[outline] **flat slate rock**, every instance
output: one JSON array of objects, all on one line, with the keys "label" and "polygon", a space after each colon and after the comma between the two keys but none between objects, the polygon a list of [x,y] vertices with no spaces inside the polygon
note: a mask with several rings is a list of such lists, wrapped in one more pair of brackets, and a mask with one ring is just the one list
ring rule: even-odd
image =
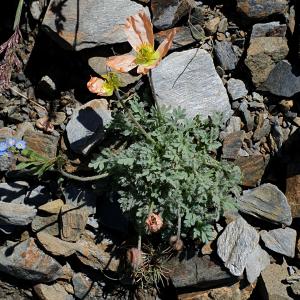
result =
[{"label": "flat slate rock", "polygon": [[251,38],[260,37],[265,37],[269,36],[278,37],[285,37],[287,28],[287,25],[285,24],[280,24],[280,22],[276,21],[272,22],[266,23],[260,23],[254,24],[252,29]]},{"label": "flat slate rock", "polygon": [[60,284],[59,283],[55,283],[51,285],[49,285],[40,283],[36,285],[35,284],[34,289],[35,293],[38,295],[39,299],[52,300],[70,300],[74,299],[74,297],[66,292],[65,288]]},{"label": "flat slate rock", "polygon": [[96,99],[90,101],[79,108],[80,109],[75,110],[71,118],[66,127],[67,136],[72,150],[77,153],[86,155],[92,148],[95,144],[103,139],[105,133],[104,126],[108,124],[111,120],[111,112],[107,108],[107,102],[104,98],[100,100]]},{"label": "flat slate rock", "polygon": [[197,257],[199,256],[194,256],[190,258],[184,257],[175,257],[170,260],[166,265],[170,271],[169,275],[176,289],[187,288],[194,288],[196,287],[207,288],[235,281],[235,277],[210,260],[209,256]]},{"label": "flat slate rock", "polygon": [[87,1],[67,0],[52,0],[49,5],[42,24],[44,29],[56,40],[57,40],[62,47],[71,49],[80,50],[97,46],[125,42],[127,41],[124,31],[124,25],[127,17],[137,14],[140,10],[145,11],[149,16],[149,9],[136,2],[129,0],[91,0]]},{"label": "flat slate rock", "polygon": [[286,227],[287,228],[281,228],[268,231],[264,230],[260,232],[261,237],[266,247],[270,249],[275,252],[282,254],[289,257],[294,257],[295,255],[296,241],[297,233],[294,229]]},{"label": "flat slate rock", "polygon": [[248,94],[248,90],[247,90],[243,81],[238,79],[230,78],[227,83],[227,89],[230,96],[232,100],[236,100],[244,97]]},{"label": "flat slate rock", "polygon": [[22,204],[18,204],[3,202],[0,201],[0,225],[8,225],[25,226],[32,222],[33,219],[36,215],[37,211],[34,207]]},{"label": "flat slate rock", "polygon": [[238,59],[233,49],[232,43],[227,41],[223,41],[219,42],[220,41],[215,41],[214,52],[217,59],[221,67],[225,70],[234,70],[238,62]]},{"label": "flat slate rock", "polygon": [[254,251],[258,244],[259,240],[259,235],[254,228],[247,223],[242,217],[238,217],[236,220],[229,223],[223,232],[220,236],[217,241],[217,252],[219,256],[223,261],[225,265],[233,275],[237,276],[241,276],[247,264],[249,256]]},{"label": "flat slate rock", "polygon": [[267,221],[279,224],[287,225],[291,225],[292,219],[291,210],[286,197],[274,184],[267,183],[255,188],[250,190],[244,191],[243,195],[238,199],[239,209],[241,211],[261,219],[267,220]]},{"label": "flat slate rock", "polygon": [[270,263],[270,258],[267,252],[264,250],[258,245],[257,245],[253,252],[250,254],[247,260],[246,269],[247,280],[251,283],[254,283],[255,281],[259,276],[262,270],[263,271]]},{"label": "flat slate rock", "polygon": [[263,19],[275,14],[283,14],[287,11],[288,7],[288,0],[237,0],[237,7],[238,11],[242,12],[243,14],[252,19]]},{"label": "flat slate rock", "polygon": [[186,110],[187,116],[191,118],[198,114],[204,118],[206,118],[216,112],[224,113],[224,122],[228,119],[232,113],[231,108],[226,90],[222,82],[215,69],[213,61],[209,53],[201,49],[192,49],[184,51],[172,53],[163,60],[158,67],[154,68],[152,74],[154,91],[157,96],[159,105],[164,105],[176,108],[180,107]]},{"label": "flat slate rock", "polygon": [[0,248],[0,271],[1,271],[19,279],[43,282],[47,282],[55,280],[62,275],[62,266],[54,259],[39,249],[36,244],[33,238],[29,238],[29,239],[17,244],[11,246],[5,247]]},{"label": "flat slate rock", "polygon": [[261,88],[261,90],[268,91],[273,94],[279,96],[287,97],[291,97],[300,92],[300,74],[299,70],[295,71],[290,63],[286,60],[281,60],[283,61],[278,62],[274,68],[270,73],[267,79]]}]

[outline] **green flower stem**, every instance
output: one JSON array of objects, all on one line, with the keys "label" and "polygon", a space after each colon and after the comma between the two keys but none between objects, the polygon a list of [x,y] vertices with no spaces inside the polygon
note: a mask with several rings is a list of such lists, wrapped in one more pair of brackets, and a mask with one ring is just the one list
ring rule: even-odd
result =
[{"label": "green flower stem", "polygon": [[109,173],[105,173],[93,176],[85,177],[78,176],[71,174],[68,173],[61,169],[58,169],[59,173],[65,177],[69,178],[70,179],[83,182],[94,181],[99,180],[105,178],[109,176]]},{"label": "green flower stem", "polygon": [[139,252],[141,252],[142,240],[142,236],[140,232],[139,231],[138,240],[138,248]]},{"label": "green flower stem", "polygon": [[14,32],[19,25],[22,11],[24,0],[19,0],[18,6],[16,11],[14,23],[13,28]]},{"label": "green flower stem", "polygon": [[115,90],[115,94],[125,111],[129,114],[128,115],[132,121],[135,125],[138,130],[143,134],[148,141],[155,145],[156,145],[156,142],[154,140],[145,130],[139,123],[135,118],[131,111],[127,108],[118,90]]},{"label": "green flower stem", "polygon": [[177,240],[179,240],[181,235],[181,216],[179,208],[178,210],[178,217],[177,232]]},{"label": "green flower stem", "polygon": [[160,121],[162,118],[160,107],[159,108],[157,97],[155,93],[154,88],[152,76],[152,71],[150,68],[149,73],[149,80],[150,86],[154,101],[155,105],[156,108],[159,116]]}]

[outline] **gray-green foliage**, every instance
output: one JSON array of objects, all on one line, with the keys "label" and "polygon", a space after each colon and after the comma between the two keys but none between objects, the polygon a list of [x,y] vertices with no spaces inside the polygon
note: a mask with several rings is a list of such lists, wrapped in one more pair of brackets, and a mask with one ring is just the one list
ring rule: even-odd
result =
[{"label": "gray-green foliage", "polygon": [[214,155],[216,150],[221,145],[218,141],[220,116],[216,116],[206,121],[202,121],[197,117],[192,120],[185,117],[184,111],[178,109],[170,112],[165,109],[160,113],[153,109],[148,112],[141,103],[134,100],[131,104],[131,109],[135,117],[157,143],[152,145],[139,133],[125,113],[117,115],[110,131],[119,131],[130,139],[129,146],[118,153],[106,148],[89,165],[100,172],[110,172],[115,180],[114,186],[120,195],[119,203],[123,212],[129,212],[138,224],[143,225],[150,210],[161,213],[165,224],[172,231],[176,230],[176,221],[179,212],[182,219],[182,232],[207,242],[212,225],[227,208],[235,206],[234,195],[239,193],[240,170],[228,162],[215,160]]}]

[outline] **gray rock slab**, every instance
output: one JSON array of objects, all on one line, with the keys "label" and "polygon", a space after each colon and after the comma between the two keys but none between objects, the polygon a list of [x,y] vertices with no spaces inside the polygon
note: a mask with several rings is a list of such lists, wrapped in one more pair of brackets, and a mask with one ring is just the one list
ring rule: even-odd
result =
[{"label": "gray rock slab", "polygon": [[268,231],[264,230],[260,232],[261,237],[266,247],[270,249],[275,252],[282,254],[289,257],[294,257],[295,255],[296,241],[297,233],[294,229],[286,227],[287,228],[281,228]]},{"label": "gray rock slab", "polygon": [[264,250],[258,245],[257,245],[253,252],[250,254],[247,260],[246,269],[247,281],[248,279],[249,283],[254,283],[255,281],[263,270],[270,264],[270,258],[267,252]]},{"label": "gray rock slab", "polygon": [[33,207],[27,205],[21,204],[17,204],[4,202],[0,202],[0,225],[10,225],[25,226],[32,222],[33,218],[36,216],[37,210]]},{"label": "gray rock slab", "polygon": [[251,38],[260,37],[265,37],[269,36],[278,37],[285,37],[287,28],[286,24],[280,24],[280,22],[276,21],[272,22],[266,23],[260,23],[254,24],[252,29]]},{"label": "gray rock slab", "polygon": [[260,141],[263,137],[268,136],[271,130],[271,125],[269,119],[265,119],[261,127],[256,128],[256,129],[253,135],[253,141],[255,142]]},{"label": "gray rock slab", "polygon": [[159,105],[165,105],[175,109],[179,106],[186,110],[187,116],[191,118],[198,114],[204,118],[206,118],[216,112],[224,113],[224,120],[228,119],[232,112],[226,90],[222,82],[215,69],[213,61],[209,53],[201,49],[192,49],[180,52],[175,52],[166,57],[157,68],[153,69],[153,83],[154,91],[157,96]]},{"label": "gray rock slab", "polygon": [[75,273],[72,279],[72,281],[74,289],[75,296],[80,299],[84,299],[89,292],[93,284],[93,281],[84,274],[82,273]]},{"label": "gray rock slab", "polygon": [[34,232],[40,232],[42,231],[54,236],[58,236],[59,234],[59,229],[58,214],[55,214],[51,215],[42,215],[44,216],[37,215],[33,220],[31,225]]},{"label": "gray rock slab", "polygon": [[217,285],[221,285],[230,282],[232,282],[236,279],[231,274],[210,260],[209,256],[197,257],[199,256],[194,256],[190,257],[175,257],[170,260],[166,265],[170,271],[169,275],[175,288],[179,289],[182,288],[191,288],[195,287],[208,288]]},{"label": "gray rock slab", "polygon": [[241,148],[243,141],[244,141],[245,133],[242,129],[241,131],[234,132],[229,134],[224,138],[222,150],[222,158],[228,159],[232,159],[233,160],[237,158],[239,151]]},{"label": "gray rock slab", "polygon": [[287,11],[288,7],[288,0],[237,0],[237,9],[249,18],[254,19],[263,19],[275,14],[283,14]]},{"label": "gray rock slab", "polygon": [[223,261],[225,265],[233,275],[238,276],[242,275],[247,263],[249,256],[254,250],[257,246],[259,241],[259,235],[254,228],[247,223],[243,218],[239,217],[228,225],[220,236],[217,241],[217,252],[219,256]]},{"label": "gray rock slab", "polygon": [[300,72],[293,69],[292,65],[286,60],[281,60],[283,61],[278,62],[274,68],[270,73],[267,79],[261,88],[261,90],[268,91],[273,94],[278,96],[291,97],[300,92]]},{"label": "gray rock slab", "polygon": [[75,299],[71,295],[67,293],[65,289],[61,284],[57,283],[50,285],[40,283],[36,285],[35,284],[34,289],[35,293],[38,295],[39,299],[52,300],[70,300]]},{"label": "gray rock slab", "polygon": [[225,70],[234,70],[238,62],[238,59],[235,53],[231,42],[225,41],[217,41],[215,42],[214,51],[215,55],[221,67]]},{"label": "gray rock slab", "polygon": [[249,214],[258,218],[266,220],[270,222],[282,224],[287,225],[291,225],[292,221],[291,209],[289,205],[286,197],[274,184],[266,183],[256,188],[245,191],[242,196],[238,200],[239,210],[245,213]]},{"label": "gray rock slab", "polygon": [[1,271],[19,279],[43,282],[47,282],[52,281],[58,278],[62,275],[62,266],[58,262],[38,248],[33,238],[29,238],[29,239],[17,244],[6,247],[2,247],[0,250],[0,271]]},{"label": "gray rock slab", "polygon": [[232,100],[236,100],[244,97],[248,94],[248,90],[247,90],[243,81],[238,79],[237,79],[232,78],[228,80],[227,85],[227,89],[230,96]]},{"label": "gray rock slab", "polygon": [[62,47],[80,50],[97,46],[125,42],[127,39],[123,29],[127,18],[132,15],[136,14],[140,11],[144,11],[149,15],[148,7],[144,7],[140,4],[134,1],[128,0],[94,0],[84,1],[70,0],[66,1],[60,0],[52,0],[49,5],[42,24],[44,30],[50,34]]},{"label": "gray rock slab", "polygon": [[86,155],[97,142],[101,141],[104,137],[105,130],[104,127],[106,125],[111,121],[111,112],[107,108],[107,103],[105,99],[98,100],[96,99],[90,101],[79,108],[80,109],[75,110],[71,118],[66,127],[67,136],[72,150],[77,153]]}]

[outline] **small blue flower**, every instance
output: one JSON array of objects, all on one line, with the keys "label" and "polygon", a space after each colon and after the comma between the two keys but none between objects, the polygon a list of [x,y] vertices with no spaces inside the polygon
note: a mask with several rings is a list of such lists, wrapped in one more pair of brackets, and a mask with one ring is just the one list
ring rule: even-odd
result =
[{"label": "small blue flower", "polygon": [[8,145],[8,147],[12,147],[15,146],[15,145],[17,141],[16,139],[12,138],[8,138],[7,137],[6,142]]},{"label": "small blue flower", "polygon": [[0,157],[3,157],[1,156],[6,157],[10,157],[10,152],[6,151],[0,151]]},{"label": "small blue flower", "polygon": [[26,142],[22,140],[18,140],[20,141],[17,141],[15,145],[16,149],[20,150],[24,150],[26,147]]},{"label": "small blue flower", "polygon": [[5,142],[0,142],[0,152],[2,152],[7,150],[9,146],[8,146],[7,142],[3,141]]}]

